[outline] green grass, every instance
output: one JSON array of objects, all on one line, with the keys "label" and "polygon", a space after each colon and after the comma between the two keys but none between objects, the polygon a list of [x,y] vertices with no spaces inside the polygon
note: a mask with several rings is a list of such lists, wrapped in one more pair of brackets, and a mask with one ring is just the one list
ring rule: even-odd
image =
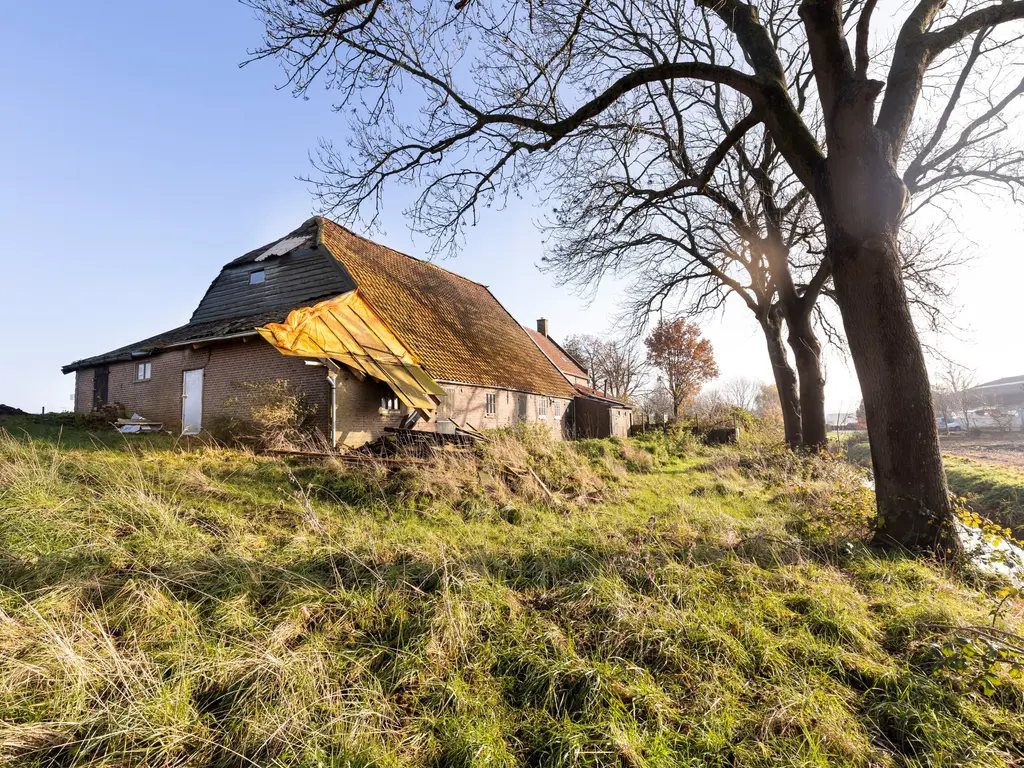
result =
[{"label": "green grass", "polygon": [[[1024,538],[1024,472],[1004,465],[946,454],[943,458],[950,490],[958,496],[964,498],[970,509],[1012,530],[1017,538]],[[836,452],[847,461],[865,468],[871,468],[870,449],[866,436],[858,434],[837,442]]]},{"label": "green grass", "polygon": [[[964,677],[935,674],[930,624],[987,624],[997,585],[975,576],[953,577],[928,563],[864,546],[870,507],[856,472],[841,462],[794,459],[764,443],[711,449],[660,435],[647,441],[590,441],[578,447],[548,444],[535,434],[503,435],[474,458],[452,455],[404,469],[301,463],[161,438],[127,439],[10,418],[0,434],[0,762],[31,766],[765,766],[1004,765],[1024,758],[1024,686],[1006,676],[994,696],[985,696]],[[1010,600],[1008,629],[1022,608]]]},{"label": "green grass", "polygon": [[959,496],[965,497],[972,508],[1014,530],[1016,538],[1024,537],[1024,472],[1008,467],[967,458],[947,456],[944,460],[950,489]]}]

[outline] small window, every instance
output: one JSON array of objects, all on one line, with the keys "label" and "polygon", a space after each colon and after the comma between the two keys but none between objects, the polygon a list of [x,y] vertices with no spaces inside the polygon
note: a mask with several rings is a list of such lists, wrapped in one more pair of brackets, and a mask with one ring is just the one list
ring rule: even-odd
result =
[{"label": "small window", "polygon": [[137,375],[136,380],[139,381],[151,380],[151,362],[146,362],[137,364]]},{"label": "small window", "polygon": [[265,282],[265,270],[258,270],[250,273],[249,276],[249,285],[261,284]]},{"label": "small window", "polygon": [[497,393],[487,393],[485,397],[485,416],[495,416],[497,408]]},{"label": "small window", "polygon": [[539,397],[537,402],[538,418],[540,419],[547,419],[547,399],[543,397],[540,398]]},{"label": "small window", "polygon": [[553,404],[553,418],[557,420],[560,418],[560,401],[554,399]]},{"label": "small window", "polygon": [[381,386],[381,393],[380,410],[388,412],[398,412],[401,408],[401,404],[399,399],[389,387],[385,386]]}]

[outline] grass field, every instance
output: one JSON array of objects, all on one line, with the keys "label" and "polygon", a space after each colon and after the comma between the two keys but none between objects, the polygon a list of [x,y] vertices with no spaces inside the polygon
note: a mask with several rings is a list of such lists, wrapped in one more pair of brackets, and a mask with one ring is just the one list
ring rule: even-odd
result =
[{"label": "grass field", "polygon": [[[1000,460],[987,460],[980,456],[966,456],[944,451],[944,461],[950,490],[963,499],[970,508],[1012,529],[1017,538],[1024,538],[1024,469]],[[849,461],[865,468],[870,467],[870,451],[865,434],[848,435],[835,443],[836,451]],[[963,450],[958,442],[944,443],[942,448],[957,451]],[[1009,455],[1018,455],[1016,450]]]},{"label": "grass field", "polygon": [[966,498],[977,509],[1013,529],[1017,538],[1024,537],[1024,471],[1012,467],[969,458],[946,456],[944,460],[950,487],[955,493]]},{"label": "grass field", "polygon": [[[1008,765],[1024,760],[1024,687],[1003,670],[987,695],[968,656],[963,670],[941,670],[934,647],[957,634],[944,627],[988,624],[1002,585],[970,572],[952,575],[929,563],[866,547],[872,500],[857,470],[839,461],[794,459],[764,443],[711,449],[680,439],[554,445],[533,434],[503,435],[471,456],[451,455],[401,468],[284,460],[162,438],[122,439],[12,417],[0,433],[0,763],[22,766],[888,766]],[[1024,606],[1011,596],[997,618],[1000,628],[1016,629]]]}]

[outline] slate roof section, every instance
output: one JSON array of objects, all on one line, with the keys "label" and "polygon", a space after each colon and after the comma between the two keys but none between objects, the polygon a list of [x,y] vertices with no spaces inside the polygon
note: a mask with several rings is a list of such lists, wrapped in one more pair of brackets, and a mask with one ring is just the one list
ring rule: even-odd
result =
[{"label": "slate roof section", "polygon": [[[256,249],[224,266],[210,286],[190,319],[191,324],[240,316],[287,306],[293,308],[310,305],[314,297],[337,296],[353,290],[356,286],[343,267],[324,247],[317,247],[318,227],[308,221],[285,237]],[[250,273],[264,271],[264,281],[250,285]]]},{"label": "slate roof section", "polygon": [[532,329],[524,327],[524,329],[537,344],[548,358],[565,374],[586,379],[588,374],[576,361],[551,338]]},{"label": "slate roof section", "polygon": [[293,306],[249,314],[238,317],[200,323],[190,323],[106,353],[76,361],[63,367],[62,372],[66,374],[82,368],[143,357],[166,349],[230,336],[257,335],[254,328],[270,323],[283,321],[291,310],[331,297],[326,296],[313,301]]},{"label": "slate roof section", "polygon": [[[320,225],[318,217],[312,217],[304,222],[300,227],[288,234],[271,242],[254,249],[229,262],[224,268],[237,267],[265,260],[269,255],[283,255],[289,251],[277,253],[286,241],[297,239],[308,242],[308,248],[318,241]],[[294,245],[287,250],[295,250]]]},{"label": "slate roof section", "polygon": [[574,397],[574,391],[566,380],[486,287],[431,263],[419,260],[367,240],[324,218],[316,217],[320,224],[320,241],[346,268],[363,296],[422,361],[425,369],[437,380],[489,386],[569,398]]}]

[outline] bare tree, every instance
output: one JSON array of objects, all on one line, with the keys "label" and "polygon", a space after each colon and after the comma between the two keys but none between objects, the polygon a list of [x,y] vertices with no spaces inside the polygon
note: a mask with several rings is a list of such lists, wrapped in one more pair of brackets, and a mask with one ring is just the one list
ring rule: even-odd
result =
[{"label": "bare tree", "polygon": [[[878,539],[913,549],[959,555],[922,350],[905,290],[899,241],[910,192],[923,190],[932,171],[945,175],[947,188],[981,184],[1015,190],[1020,186],[1017,166],[987,163],[990,144],[1010,135],[1001,124],[1021,92],[1015,73],[998,65],[1014,58],[1024,0],[917,0],[902,15],[893,46],[874,54],[869,37],[875,0],[806,0],[755,7],[736,0],[552,0],[544,3],[426,0],[345,0],[246,0],[260,12],[268,33],[254,57],[279,56],[300,94],[322,76],[341,93],[337,108],[353,116],[352,151],[338,151],[325,141],[318,156],[322,205],[351,218],[363,213],[375,221],[385,187],[392,181],[415,184],[421,193],[410,211],[415,226],[440,241],[455,242],[480,209],[545,178],[558,154],[584,151],[590,131],[614,115],[614,107],[654,84],[677,83],[680,114],[704,127],[714,125],[694,97],[720,85],[734,103],[729,129],[711,133],[719,149],[706,152],[712,171],[740,137],[761,125],[821,215],[827,266],[866,405],[879,515]],[[792,62],[809,58],[812,87],[801,97]],[[978,154],[974,163],[949,162],[949,152]],[[900,159],[907,147],[915,147],[914,161],[901,174]],[[651,56],[636,55],[635,26]],[[928,74],[951,89],[926,89]],[[919,105],[928,125],[913,126]],[[407,121],[409,103],[419,116]]]},{"label": "bare tree", "polygon": [[587,370],[591,387],[604,391],[614,397],[629,400],[635,395],[642,383],[646,372],[645,356],[633,339],[627,336],[619,337],[600,337],[589,334],[567,336],[561,346]]},{"label": "bare tree", "polygon": [[737,376],[726,380],[720,387],[720,391],[729,405],[748,412],[753,412],[761,392],[762,383],[749,377]]},{"label": "bare tree", "polygon": [[[732,295],[752,312],[764,334],[782,407],[786,442],[818,451],[827,443],[821,349],[811,318],[820,316],[819,295],[830,296],[828,262],[819,258],[824,249],[822,222],[811,198],[795,178],[768,133],[756,127],[737,139],[713,165],[722,149],[680,115],[677,105],[680,96],[672,82],[659,87],[656,83],[610,110],[610,117],[592,128],[587,138],[587,151],[564,154],[554,214],[548,226],[550,249],[543,262],[566,282],[594,290],[607,273],[626,274],[633,280],[627,312],[635,324],[643,324],[652,312],[661,312],[672,298],[680,300],[676,308],[696,317],[718,311]],[[947,317],[948,291],[942,277],[960,261],[941,250],[934,257],[926,247],[937,241],[934,226],[922,237],[905,237],[903,269],[912,306],[935,329]],[[742,115],[727,114],[728,96],[715,84],[706,93],[689,97],[719,120],[705,131],[728,131]],[[793,74],[803,103],[811,82],[806,57]],[[795,372],[785,351],[783,320],[796,366]],[[839,336],[828,326],[827,336]]]},{"label": "bare tree", "polygon": [[706,388],[694,397],[688,407],[688,411],[698,424],[708,426],[716,424],[724,424],[732,421],[732,408],[723,395],[720,388]]},{"label": "bare tree", "polygon": [[946,435],[950,435],[950,429],[951,417],[956,409],[956,399],[953,393],[944,385],[941,384],[933,387],[932,396],[934,411],[937,419],[941,419],[942,425]]},{"label": "bare tree", "polygon": [[634,399],[641,413],[651,422],[659,422],[673,417],[673,408],[672,395],[662,378],[658,377],[652,384],[639,390]]},{"label": "bare tree", "polygon": [[[589,134],[586,153],[574,152],[564,158],[557,204],[549,229],[552,243],[544,262],[567,282],[594,288],[609,271],[633,277],[628,313],[638,326],[653,312],[661,312],[672,298],[683,299],[678,308],[695,317],[718,311],[729,296],[737,296],[753,314],[762,329],[782,405],[787,443],[817,449],[825,444],[824,385],[820,362],[821,347],[810,323],[817,299],[829,274],[819,257],[806,252],[820,249],[821,225],[809,196],[795,180],[768,134],[757,130],[739,138],[709,174],[702,175],[714,158],[703,159],[700,153],[719,151],[700,134],[687,145],[688,132],[673,111],[680,96],[667,84],[660,90],[653,87],[617,107],[612,117]],[[786,354],[784,321],[797,366],[795,372]],[[720,86],[696,100],[722,100]],[[718,112],[723,122],[710,130],[729,128],[724,113]],[[802,279],[793,276],[797,264]]]},{"label": "bare tree", "polygon": [[943,386],[951,400],[954,409],[962,415],[964,429],[970,429],[970,410],[978,404],[972,389],[977,385],[977,379],[975,371],[957,363],[949,361],[942,370],[941,377]]}]

